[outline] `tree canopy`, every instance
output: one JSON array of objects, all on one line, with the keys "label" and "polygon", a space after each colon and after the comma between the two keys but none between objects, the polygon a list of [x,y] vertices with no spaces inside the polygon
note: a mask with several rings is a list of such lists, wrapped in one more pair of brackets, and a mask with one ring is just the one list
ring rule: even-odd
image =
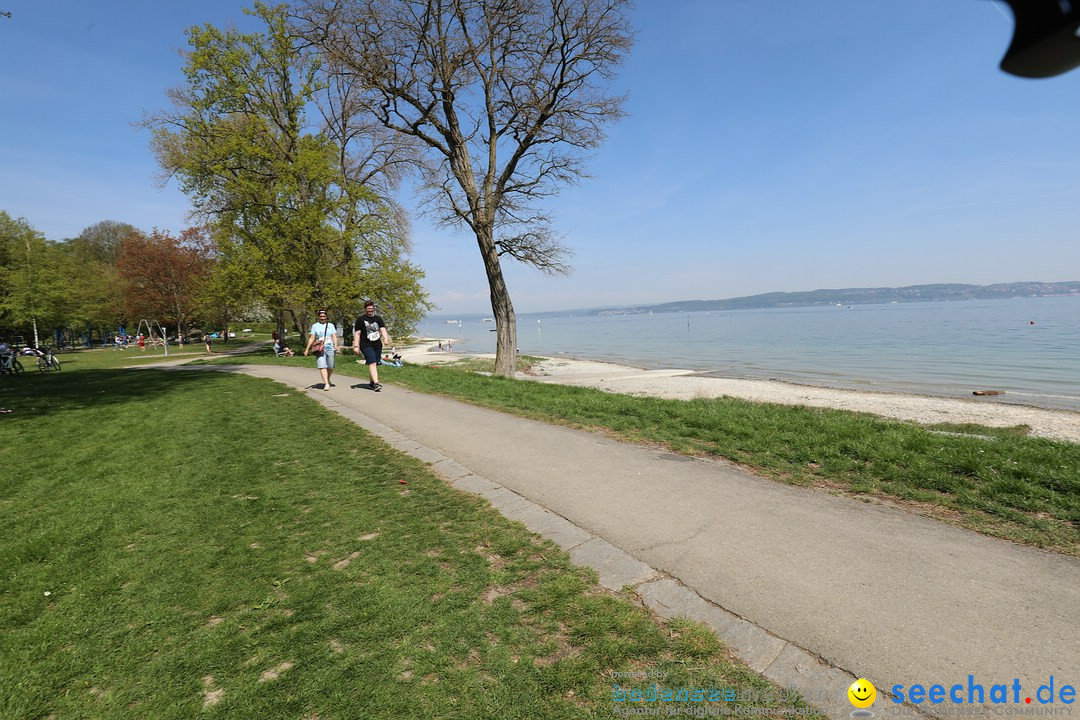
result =
[{"label": "tree canopy", "polygon": [[[157,230],[147,236],[129,224],[105,220],[87,228],[75,238],[60,242],[48,240],[25,219],[14,219],[0,210],[0,336],[13,331],[24,336],[37,331],[34,342],[43,341],[55,330],[93,327],[103,332],[131,320],[149,318],[176,327],[178,317],[187,317],[187,308],[199,304],[199,287],[192,282],[177,291],[174,276],[187,270],[186,257],[174,247],[185,248],[183,242]],[[133,249],[164,246],[156,263],[147,258],[137,258]],[[171,303],[162,301],[161,296],[168,287],[174,290]],[[193,231],[189,230],[182,237],[190,237]]]},{"label": "tree canopy", "polygon": [[188,322],[199,301],[213,269],[213,263],[199,228],[189,228],[178,238],[167,233],[155,230],[148,235],[140,232],[128,233],[122,242],[117,263],[117,270],[125,282],[124,303],[126,317],[133,319],[151,319],[186,333]]},{"label": "tree canopy", "polygon": [[[321,81],[319,56],[302,52],[298,38],[289,28],[284,8],[257,3],[250,13],[264,21],[266,32],[246,33],[206,26],[189,29],[190,50],[185,65],[186,86],[170,93],[174,109],[145,119],[153,134],[152,145],[167,177],[176,177],[201,218],[209,225],[227,287],[238,297],[260,298],[274,308],[292,313],[296,326],[304,327],[317,304],[345,312],[359,311],[370,286],[385,284],[386,272],[407,282],[392,289],[400,303],[414,306],[413,316],[430,307],[419,282],[423,272],[403,258],[408,248],[407,227],[396,205],[378,192],[386,187],[372,178],[389,177],[350,153],[333,136],[347,103],[316,102],[327,93],[330,85]],[[309,112],[318,106],[322,123],[311,121]]]},{"label": "tree canopy", "polygon": [[38,327],[47,328],[56,326],[64,320],[70,305],[66,276],[70,266],[61,248],[49,241],[23,218],[13,219],[6,212],[0,211],[0,327],[18,327],[33,328],[35,343],[39,340],[37,336]]},{"label": "tree canopy", "polygon": [[119,255],[122,242],[127,235],[139,231],[135,227],[127,223],[111,220],[103,220],[87,227],[77,236],[66,241],[69,250],[74,257],[81,261],[115,263]]}]

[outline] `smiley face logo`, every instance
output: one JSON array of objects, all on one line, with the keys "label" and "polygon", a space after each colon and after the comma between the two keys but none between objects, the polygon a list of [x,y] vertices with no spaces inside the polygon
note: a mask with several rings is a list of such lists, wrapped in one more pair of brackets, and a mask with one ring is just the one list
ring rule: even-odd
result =
[{"label": "smiley face logo", "polygon": [[876,689],[873,684],[864,678],[861,678],[852,683],[848,690],[848,695],[850,703],[857,708],[864,709],[870,707],[874,702],[876,698]]}]

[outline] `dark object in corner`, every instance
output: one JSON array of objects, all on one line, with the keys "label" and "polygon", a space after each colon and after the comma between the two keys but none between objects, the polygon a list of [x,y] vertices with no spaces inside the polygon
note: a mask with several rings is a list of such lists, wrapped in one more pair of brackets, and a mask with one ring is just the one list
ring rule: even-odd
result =
[{"label": "dark object in corner", "polygon": [[1005,394],[1001,391],[991,390],[975,390],[972,394],[976,396],[995,396]]},{"label": "dark object in corner", "polygon": [[1000,64],[1003,71],[1017,76],[1031,78],[1045,78],[1062,74],[1080,65],[1080,37],[1076,37],[1080,24],[1080,0],[1005,0],[1012,10],[1015,20],[1015,29],[1012,42]]}]

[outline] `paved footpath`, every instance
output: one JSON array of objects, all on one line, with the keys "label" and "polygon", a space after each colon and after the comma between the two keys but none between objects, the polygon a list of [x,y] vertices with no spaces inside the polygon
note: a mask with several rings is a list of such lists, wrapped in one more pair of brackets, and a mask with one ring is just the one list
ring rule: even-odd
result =
[{"label": "paved footpath", "polygon": [[[851,715],[845,689],[857,677],[866,677],[878,687],[877,716],[893,714],[900,709],[882,696],[894,685],[953,688],[967,704],[969,683],[983,686],[987,704],[994,684],[1008,685],[1011,705],[1014,679],[1021,681],[1020,710],[1059,708],[1062,685],[1080,686],[1080,560],[985,537],[903,510],[763,480],[724,462],[694,459],[610,439],[602,435],[542,423],[388,385],[377,394],[344,377],[328,392],[312,388],[319,378],[315,369],[251,365],[241,371],[310,390],[312,397],[430,464],[456,486],[485,496],[506,515],[561,544],[577,562],[594,567],[607,588],[631,587],[660,616],[685,615],[711,624],[734,651],[755,670],[785,686],[801,687],[812,699],[827,691],[831,701],[815,702],[836,719]],[[944,704],[921,703],[919,710],[945,716],[958,710],[946,695]],[[1054,705],[1040,706],[1035,693],[1054,676]]]}]

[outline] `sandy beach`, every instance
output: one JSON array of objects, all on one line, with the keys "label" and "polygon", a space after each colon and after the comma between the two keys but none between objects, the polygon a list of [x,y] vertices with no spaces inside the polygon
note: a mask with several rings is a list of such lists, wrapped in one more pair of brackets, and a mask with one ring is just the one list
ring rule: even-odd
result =
[{"label": "sandy beach", "polygon": [[[735,378],[703,377],[693,371],[674,369],[650,370],[603,362],[565,358],[547,358],[534,366],[531,374],[518,377],[541,382],[597,388],[609,392],[677,399],[713,398],[726,396],[756,402],[824,407],[862,412],[926,424],[945,423],[972,423],[992,427],[1029,426],[1033,436],[1080,443],[1080,413],[1006,404],[989,397],[964,399],[817,387],[779,381]],[[430,364],[448,363],[468,357],[494,357],[490,354],[469,354],[439,350],[436,339],[400,351],[407,363]]]}]

